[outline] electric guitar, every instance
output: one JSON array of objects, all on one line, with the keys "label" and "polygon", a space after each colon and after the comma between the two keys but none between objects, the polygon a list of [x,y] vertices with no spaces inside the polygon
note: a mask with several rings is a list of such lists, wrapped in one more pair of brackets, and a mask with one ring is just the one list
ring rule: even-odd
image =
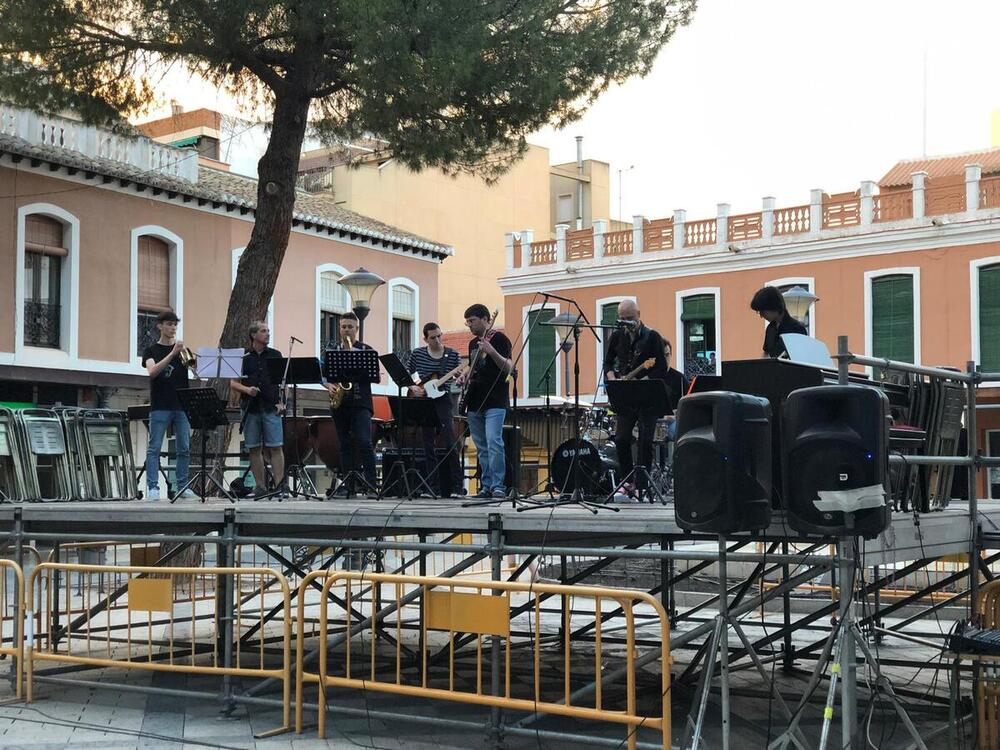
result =
[{"label": "electric guitar", "polygon": [[[478,347],[469,364],[469,372],[463,384],[460,396],[458,409],[460,414],[465,415],[468,409],[467,400],[468,391],[471,384],[478,375],[478,371],[481,365],[483,348]],[[499,312],[499,308],[495,308],[492,315],[490,325],[481,337],[476,337],[480,340],[489,340],[498,319]]]},{"label": "electric guitar", "polygon": [[638,367],[619,379],[620,380],[632,380],[654,366],[655,362],[655,358],[648,358],[641,363]]},{"label": "electric guitar", "polygon": [[448,394],[443,388],[447,382],[459,374],[467,368],[466,363],[460,363],[457,367],[444,375],[419,384],[424,390],[427,397],[431,399],[436,399]]}]

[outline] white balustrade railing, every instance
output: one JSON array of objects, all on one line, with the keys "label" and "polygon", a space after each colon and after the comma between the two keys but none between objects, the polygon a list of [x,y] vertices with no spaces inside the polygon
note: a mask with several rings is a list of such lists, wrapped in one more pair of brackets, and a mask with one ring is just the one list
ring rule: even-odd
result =
[{"label": "white balustrade railing", "polygon": [[183,179],[193,183],[198,179],[197,153],[195,149],[173,147],[157,143],[144,136],[130,137],[56,115],[44,114],[0,102],[0,135],[15,136],[31,144],[70,150],[87,157],[104,159],[129,165],[143,172]]}]

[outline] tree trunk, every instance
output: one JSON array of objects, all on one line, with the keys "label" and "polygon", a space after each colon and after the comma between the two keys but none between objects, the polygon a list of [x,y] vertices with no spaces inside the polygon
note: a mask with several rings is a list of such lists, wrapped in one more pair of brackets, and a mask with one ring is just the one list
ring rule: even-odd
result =
[{"label": "tree trunk", "polygon": [[266,313],[289,241],[294,206],[296,179],[307,123],[309,100],[305,95],[276,94],[272,129],[267,150],[258,164],[258,187],[256,217],[249,243],[239,261],[236,279],[230,298],[225,324],[220,339],[220,346],[231,347],[246,345],[248,341],[248,327],[253,321],[266,319]]},{"label": "tree trunk", "polygon": [[[266,313],[288,245],[294,208],[296,179],[306,128],[310,100],[305,95],[276,94],[272,129],[267,150],[258,163],[258,186],[256,216],[249,242],[239,261],[236,277],[229,302],[226,320],[219,341],[221,347],[234,348],[248,345],[248,326],[256,320],[266,320]],[[230,444],[234,425],[229,425],[224,428],[212,431],[208,446],[212,456],[224,453]],[[229,400],[229,381],[223,378],[212,383],[221,399]],[[225,462],[224,458],[215,463],[214,475],[221,480]]]}]

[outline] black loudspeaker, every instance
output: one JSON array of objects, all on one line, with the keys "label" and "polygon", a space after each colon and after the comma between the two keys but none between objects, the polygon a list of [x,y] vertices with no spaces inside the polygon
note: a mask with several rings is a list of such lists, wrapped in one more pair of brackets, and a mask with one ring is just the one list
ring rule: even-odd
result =
[{"label": "black loudspeaker", "polygon": [[690,395],[680,400],[676,415],[677,428],[673,461],[675,514],[678,525],[686,530],[725,534],[766,528],[770,524],[772,486],[771,411],[768,399],[733,392],[716,391]]},{"label": "black loudspeaker", "polygon": [[782,449],[784,504],[789,525],[799,532],[829,536],[861,535],[869,539],[879,534],[888,525],[890,510],[884,501],[880,506],[860,509],[853,514],[853,531],[849,530],[845,512],[819,509],[816,504],[821,491],[855,491],[870,488],[869,497],[877,495],[881,488],[888,495],[888,398],[881,390],[863,386],[838,385],[807,388],[793,391],[783,406]]}]

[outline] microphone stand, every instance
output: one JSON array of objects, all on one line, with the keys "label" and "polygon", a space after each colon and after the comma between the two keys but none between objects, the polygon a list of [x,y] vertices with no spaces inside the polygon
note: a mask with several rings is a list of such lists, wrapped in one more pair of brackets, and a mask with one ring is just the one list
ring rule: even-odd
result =
[{"label": "microphone stand", "polygon": [[[605,327],[591,324],[576,300],[544,292],[542,296],[547,299],[558,299],[574,307],[577,313],[577,319],[571,330],[574,340],[574,396],[573,415],[575,423],[575,443],[578,447],[581,441],[579,396],[580,392],[580,373],[579,352],[580,328],[590,329],[596,342],[601,343],[596,331]],[[556,500],[534,503],[530,506],[517,508],[518,512],[535,508],[552,508],[568,505],[578,505],[596,514],[602,508],[618,512],[620,508],[595,502],[588,496],[580,480],[580,463],[577,452],[571,462],[571,468],[573,488],[572,493],[567,497],[561,494]]]}]

